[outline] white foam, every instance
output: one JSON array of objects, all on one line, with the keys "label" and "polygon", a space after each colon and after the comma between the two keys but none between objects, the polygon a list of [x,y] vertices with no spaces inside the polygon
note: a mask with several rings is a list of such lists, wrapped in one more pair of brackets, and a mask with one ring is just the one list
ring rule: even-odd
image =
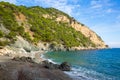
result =
[{"label": "white foam", "polygon": [[54,59],[48,59],[43,55],[45,54],[41,54],[41,58],[48,61],[53,63],[56,64],[58,64],[52,60]]},{"label": "white foam", "polygon": [[[64,72],[67,74],[72,78],[74,79],[72,80],[115,80],[115,78],[109,76],[95,71],[88,69],[84,67],[79,67],[81,66],[77,67],[72,67],[72,71],[68,72]],[[43,53],[41,56],[41,58],[45,59],[43,60],[48,60],[48,61],[53,63],[56,64],[57,64],[56,61],[55,63],[53,59],[47,59],[44,55]]]},{"label": "white foam", "polygon": [[82,67],[76,68],[73,67],[71,72],[64,72],[69,75],[75,80],[116,80],[104,74],[96,72],[97,71],[89,70],[87,69]]},{"label": "white foam", "polygon": [[53,63],[56,64],[58,63],[55,62],[51,59],[47,59],[48,61]]}]

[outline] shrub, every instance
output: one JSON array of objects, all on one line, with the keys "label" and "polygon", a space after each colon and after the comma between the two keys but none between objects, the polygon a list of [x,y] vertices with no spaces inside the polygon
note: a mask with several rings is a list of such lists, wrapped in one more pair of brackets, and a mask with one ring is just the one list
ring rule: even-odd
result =
[{"label": "shrub", "polygon": [[16,37],[16,33],[12,31],[7,35],[6,34],[6,38],[12,39]]},{"label": "shrub", "polygon": [[5,46],[9,44],[9,42],[7,41],[0,41],[0,46]]},{"label": "shrub", "polygon": [[32,40],[28,32],[25,32],[23,35],[23,37],[27,40],[31,42]]},{"label": "shrub", "polygon": [[0,38],[4,36],[3,32],[0,30]]}]

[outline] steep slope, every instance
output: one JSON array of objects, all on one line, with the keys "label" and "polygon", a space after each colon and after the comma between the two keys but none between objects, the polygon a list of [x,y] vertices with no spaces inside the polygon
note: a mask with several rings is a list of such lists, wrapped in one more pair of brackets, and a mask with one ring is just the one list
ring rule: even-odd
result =
[{"label": "steep slope", "polygon": [[[76,30],[76,31],[80,31],[84,36],[88,38],[94,43],[96,47],[101,48],[105,48],[106,46],[106,45],[103,40],[102,40],[100,36],[99,36],[94,32],[86,26],[83,24],[77,21],[73,18],[65,15],[56,13],[57,14],[59,15],[57,15],[55,20],[58,22],[66,23],[67,24]],[[50,15],[46,14],[47,15],[43,15],[43,17],[48,18],[54,18],[54,16],[51,17]],[[51,10],[52,15],[53,13],[56,14],[54,13],[55,11],[52,12]],[[54,8],[54,10],[55,10],[55,9]]]},{"label": "steep slope", "polygon": [[47,43],[50,49],[58,47],[62,49],[65,48],[69,49],[72,48],[76,49],[87,48],[106,48],[106,45],[98,35],[87,27],[82,24],[78,22],[74,19],[68,15],[56,9],[52,8],[44,8],[37,6],[32,7],[18,6],[4,2],[0,2],[0,46],[4,46],[14,44],[18,38],[17,36],[21,36],[22,37],[31,44],[34,45],[41,46],[38,44],[43,43],[45,47]]}]

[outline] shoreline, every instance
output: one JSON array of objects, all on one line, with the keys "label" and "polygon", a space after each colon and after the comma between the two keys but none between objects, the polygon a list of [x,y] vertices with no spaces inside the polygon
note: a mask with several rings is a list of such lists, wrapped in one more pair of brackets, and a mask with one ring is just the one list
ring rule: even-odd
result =
[{"label": "shoreline", "polygon": [[[37,51],[33,53],[32,51],[33,55],[34,53],[34,58],[32,55],[32,58],[35,63],[21,61],[17,60],[19,61],[15,61],[13,60],[16,56],[12,54],[13,55],[8,55],[6,54],[0,55],[0,80],[37,80],[35,79],[42,80],[72,80],[69,75],[64,73],[65,72],[58,69],[49,69],[45,68],[43,64],[41,64],[42,62],[43,61],[47,59],[44,59],[41,55],[45,54],[47,51]],[[27,56],[22,55],[24,57],[30,57],[29,55]],[[21,57],[21,55],[20,55],[18,56],[17,54],[17,57]]]},{"label": "shoreline", "polygon": [[[0,56],[4,56],[13,57],[11,58],[16,57],[23,57],[21,56],[30,57],[33,59],[35,59],[33,60],[37,63],[39,63],[45,60],[49,60],[41,56],[48,52],[55,51],[57,51],[55,50],[42,50],[27,52],[23,53],[19,53],[19,50],[18,53],[13,50],[10,50],[6,48],[2,48],[4,49],[0,49]],[[78,48],[80,49],[76,49],[72,50],[74,49],[69,50],[56,50],[58,51],[77,51],[90,50],[95,50],[106,49],[110,49],[108,48]]]},{"label": "shoreline", "polygon": [[[3,52],[7,51],[5,54],[0,55],[0,57],[0,67],[2,63],[4,65],[5,63],[5,66],[2,67],[4,67],[11,71],[12,70],[8,68],[11,67],[9,66],[14,67],[14,70],[12,71],[17,70],[19,73],[19,69],[21,68],[25,70],[22,71],[26,71],[26,68],[25,67],[27,66],[29,70],[27,71],[30,73],[31,73],[30,69],[31,71],[31,66],[33,66],[32,70],[33,68],[33,71],[36,71],[36,67],[38,70],[38,66],[40,66],[39,70],[40,69],[41,70],[42,68],[44,73],[41,73],[41,71],[36,74],[38,75],[38,73],[42,74],[43,75],[48,74],[50,71],[51,76],[55,77],[58,76],[62,76],[64,79],[61,80],[72,80],[73,79],[70,75],[63,71],[57,70],[58,73],[61,75],[55,75],[54,70],[55,72],[56,70],[46,69],[42,66],[44,65],[41,65],[42,61],[46,60],[50,61],[49,60],[41,56],[48,52],[48,51],[45,50],[33,51],[29,53],[27,53],[23,54],[25,53],[20,54],[22,53],[16,54],[18,53],[12,53],[12,55],[10,50],[1,51],[1,48],[0,50],[0,54],[1,54],[1,52],[5,53]],[[13,58],[16,57],[22,57],[20,56],[27,57],[31,57],[33,59],[36,64],[31,63],[27,62],[16,61],[12,61]],[[3,70],[4,73],[0,72],[0,79],[2,75],[2,74],[7,75],[8,75],[7,72],[6,72]],[[55,79],[48,77],[50,76],[44,76],[50,80],[54,80]],[[16,67],[18,68],[15,68],[16,66],[11,65],[13,64],[18,66]],[[35,65],[38,64],[40,65],[34,66]],[[59,80],[57,77],[56,80]],[[83,49],[81,50],[85,50],[87,49]],[[92,49],[88,49],[86,50],[90,50]],[[66,76],[68,77],[64,77],[64,75]],[[4,80],[8,80],[10,79],[6,79]],[[52,63],[54,64],[53,61]],[[73,51],[75,51],[74,49]],[[40,75],[39,77],[41,77]]]}]

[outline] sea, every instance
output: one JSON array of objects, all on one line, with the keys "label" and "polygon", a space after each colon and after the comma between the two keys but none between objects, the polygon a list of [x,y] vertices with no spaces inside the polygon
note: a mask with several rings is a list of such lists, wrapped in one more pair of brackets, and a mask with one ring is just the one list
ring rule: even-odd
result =
[{"label": "sea", "polygon": [[59,64],[62,62],[67,62],[72,66],[72,70],[64,73],[68,74],[72,79],[73,77],[73,80],[120,80],[120,48],[112,48],[108,49],[94,50],[88,50],[72,51],[56,51],[48,52],[42,56],[52,62]]}]

